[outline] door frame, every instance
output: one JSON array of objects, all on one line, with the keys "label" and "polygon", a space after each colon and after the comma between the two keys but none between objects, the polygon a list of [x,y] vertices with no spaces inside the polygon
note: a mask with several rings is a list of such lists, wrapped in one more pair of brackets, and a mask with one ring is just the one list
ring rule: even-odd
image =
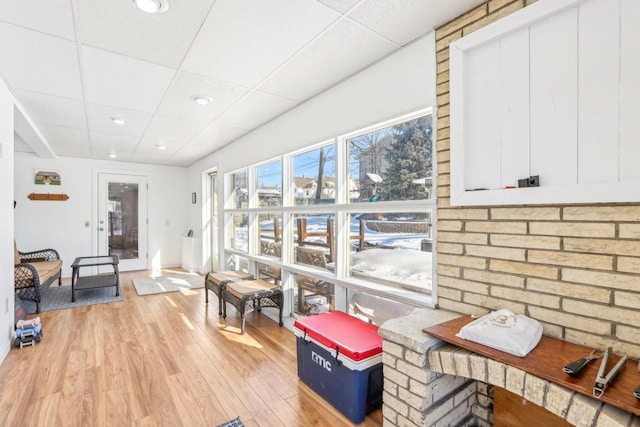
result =
[{"label": "door frame", "polygon": [[[100,175],[111,175],[125,177],[134,177],[138,179],[144,178],[146,185],[144,189],[146,195],[144,205],[139,206],[139,215],[141,208],[144,209],[142,225],[144,228],[144,242],[145,247],[144,254],[139,253],[139,259],[144,262],[144,270],[148,269],[149,265],[148,252],[149,251],[148,244],[149,237],[148,226],[148,182],[149,178],[147,173],[136,171],[129,171],[110,169],[94,169],[93,178],[94,181],[93,186],[94,190],[92,196],[92,221],[93,225],[91,239],[92,255],[96,256],[100,255],[99,241],[100,215],[99,209],[100,185]],[[125,266],[125,269],[120,268],[121,271],[127,271]]]}]

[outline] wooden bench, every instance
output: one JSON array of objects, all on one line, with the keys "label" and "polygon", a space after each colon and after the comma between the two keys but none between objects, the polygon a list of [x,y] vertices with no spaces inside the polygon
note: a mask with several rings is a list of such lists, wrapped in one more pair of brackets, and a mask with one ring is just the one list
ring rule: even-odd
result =
[{"label": "wooden bench", "polygon": [[208,294],[209,290],[213,291],[218,298],[219,315],[222,315],[223,306],[222,301],[222,292],[225,288],[227,284],[239,281],[254,279],[252,275],[241,271],[224,271],[220,272],[211,272],[206,274],[205,281],[205,297],[207,305],[209,301]]},{"label": "wooden bench", "polygon": [[226,318],[226,303],[230,303],[237,309],[241,316],[241,334],[244,334],[245,328],[245,315],[255,310],[260,312],[263,307],[275,307],[279,309],[279,326],[283,326],[282,316],[283,304],[283,293],[280,287],[263,280],[246,280],[228,283],[222,291],[223,313],[223,318]]}]

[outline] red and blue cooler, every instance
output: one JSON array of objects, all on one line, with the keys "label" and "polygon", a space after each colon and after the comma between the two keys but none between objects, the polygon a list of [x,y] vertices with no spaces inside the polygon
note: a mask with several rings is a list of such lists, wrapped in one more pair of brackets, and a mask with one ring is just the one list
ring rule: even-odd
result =
[{"label": "red and blue cooler", "polygon": [[363,421],[367,413],[381,406],[383,385],[382,356],[382,337],[378,335],[378,327],[339,311],[334,311],[298,319],[294,324],[294,332],[297,338],[298,377],[355,423]]}]

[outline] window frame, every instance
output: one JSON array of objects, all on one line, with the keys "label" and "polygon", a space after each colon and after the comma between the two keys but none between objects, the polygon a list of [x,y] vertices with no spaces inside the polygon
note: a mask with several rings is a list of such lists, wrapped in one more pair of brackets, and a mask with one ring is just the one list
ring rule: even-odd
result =
[{"label": "window frame", "polygon": [[[281,155],[235,169],[224,174],[224,205],[225,231],[223,252],[226,258],[231,255],[249,258],[250,272],[257,273],[257,263],[282,268],[282,285],[287,288],[294,286],[287,279],[297,273],[332,282],[336,287],[336,298],[339,289],[344,290],[346,300],[347,289],[371,294],[416,306],[435,307],[437,302],[437,251],[434,243],[432,253],[432,288],[428,294],[404,289],[391,282],[387,285],[381,282],[351,276],[348,257],[339,255],[348,251],[350,240],[347,220],[349,215],[365,213],[398,213],[431,212],[433,242],[437,242],[437,184],[435,178],[437,171],[435,131],[435,106],[399,116],[291,151]],[[373,203],[349,203],[349,183],[350,177],[348,147],[348,140],[376,130],[380,130],[428,115],[432,116],[432,169],[434,178],[431,199],[392,201],[380,201]],[[335,155],[335,204],[295,205],[294,194],[293,169],[296,156],[330,144],[334,145]],[[314,215],[332,213],[335,219],[335,248],[336,258],[334,271],[326,271],[295,263],[293,252],[294,240],[294,215]],[[257,167],[280,160],[282,167],[282,206],[268,207],[258,207],[257,182]],[[282,257],[278,259],[260,254],[260,235],[257,231],[259,214],[273,214],[282,216]],[[231,225],[228,220],[238,213],[248,214],[248,249],[247,253],[230,248]],[[244,171],[247,175],[248,204],[246,208],[237,208],[232,205],[231,175]]]}]

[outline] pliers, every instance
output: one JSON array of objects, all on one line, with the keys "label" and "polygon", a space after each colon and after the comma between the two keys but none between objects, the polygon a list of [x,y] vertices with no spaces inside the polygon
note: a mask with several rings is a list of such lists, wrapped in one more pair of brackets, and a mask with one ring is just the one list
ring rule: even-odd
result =
[{"label": "pliers", "polygon": [[606,390],[608,386],[612,384],[617,375],[623,367],[627,357],[626,355],[620,358],[616,365],[605,375],[605,371],[609,355],[611,354],[613,348],[609,347],[604,352],[600,367],[594,384],[593,395],[596,398],[600,398]]},{"label": "pliers", "polygon": [[563,371],[572,377],[577,377],[590,361],[592,360],[601,358],[604,355],[602,354],[595,356],[596,350],[597,349],[593,349],[589,355],[585,357],[572,362],[563,367]]}]

